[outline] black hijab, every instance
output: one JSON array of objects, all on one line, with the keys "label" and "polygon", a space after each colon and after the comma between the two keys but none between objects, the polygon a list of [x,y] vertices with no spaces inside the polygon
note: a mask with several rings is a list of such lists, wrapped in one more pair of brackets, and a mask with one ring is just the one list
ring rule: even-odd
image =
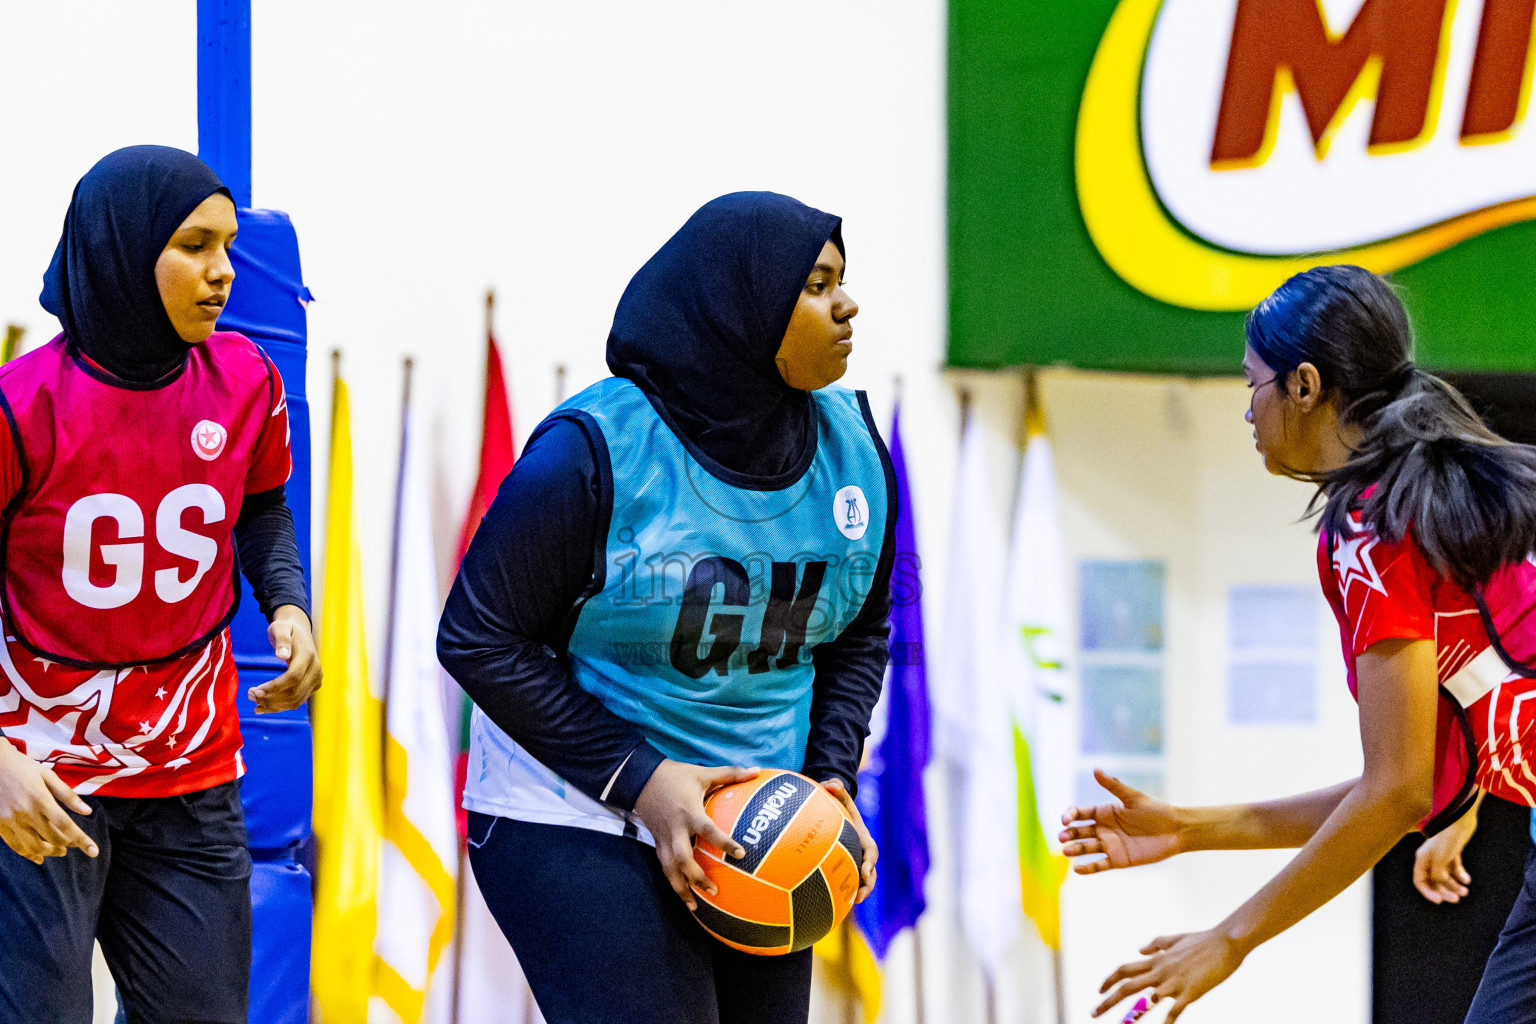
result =
[{"label": "black hijab", "polygon": [[151,382],[182,367],[190,347],[175,331],[164,308],[155,279],[155,265],[169,238],[194,209],[216,192],[230,194],[215,173],[197,157],[177,149],[158,146],[136,146],[117,150],[98,161],[76,185],[53,259],[44,277],[41,305],[61,320],[67,340],[112,374],[134,382]]},{"label": "black hijab", "polygon": [[784,382],[774,359],[800,294],[824,244],[831,239],[841,251],[840,218],[771,192],[741,192],[724,195],[704,205],[632,278],[619,303],[607,345],[607,362],[614,375],[635,381],[674,430],[720,467],[771,486],[780,478],[798,476],[814,453],[816,438],[809,396]]}]

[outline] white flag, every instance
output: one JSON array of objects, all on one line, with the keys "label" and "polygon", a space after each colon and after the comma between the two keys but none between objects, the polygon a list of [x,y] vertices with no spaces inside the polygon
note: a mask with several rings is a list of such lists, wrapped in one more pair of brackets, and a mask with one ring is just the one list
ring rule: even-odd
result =
[{"label": "white flag", "polygon": [[1010,696],[998,663],[998,629],[1004,557],[1003,532],[993,500],[985,454],[985,429],[974,413],[965,431],[955,485],[941,655],[934,672],[935,748],[946,765],[957,852],[960,915],[964,933],[991,980],[999,977],[1007,949],[1023,932],[1017,814],[1017,786]]},{"label": "white flag", "polygon": [[1002,624],[1003,638],[1001,657],[1006,678],[1013,682],[1014,718],[1028,742],[1038,815],[1052,851],[1059,852],[1060,815],[1074,800],[1074,771],[1077,746],[1077,696],[1072,674],[1066,670],[1064,641],[1068,613],[1065,545],[1060,525],[1053,455],[1049,440],[1037,425],[1029,430],[1014,517]]},{"label": "white flag", "polygon": [[375,951],[377,956],[377,994],[370,1004],[370,1022],[420,1024],[434,980],[447,977],[444,954],[453,936],[458,852],[452,790],[453,768],[442,710],[442,674],[434,648],[441,609],[429,511],[428,474],[415,413],[407,408],[403,432],[394,544],[394,577],[386,669],[385,818]]}]

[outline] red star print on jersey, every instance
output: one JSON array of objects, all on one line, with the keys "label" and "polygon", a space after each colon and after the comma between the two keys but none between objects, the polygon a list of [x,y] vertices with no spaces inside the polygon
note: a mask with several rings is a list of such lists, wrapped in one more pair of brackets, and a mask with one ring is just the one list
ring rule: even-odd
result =
[{"label": "red star print on jersey", "polygon": [[[146,668],[89,670],[56,665],[45,675],[12,637],[0,644],[0,725],[7,739],[31,759],[50,764],[64,782],[81,793],[127,796],[165,796],[215,785],[238,777],[240,734],[233,708],[238,683],[227,630],[198,651],[175,660]],[[174,782],[164,777],[165,770],[177,771]]]},{"label": "red star print on jersey", "polygon": [[[1351,693],[1357,689],[1357,658],[1384,640],[1432,640],[1435,645],[1438,681],[1445,692],[1440,702],[1436,739],[1435,813],[1451,803],[1467,777],[1467,746],[1455,707],[1463,708],[1477,756],[1477,783],[1485,790],[1517,803],[1536,806],[1536,773],[1523,754],[1536,749],[1536,681],[1513,669],[1492,645],[1474,596],[1435,570],[1411,535],[1392,543],[1361,527],[1356,516],[1357,532],[1344,539],[1321,538],[1317,564],[1323,590],[1338,620]],[[1526,561],[1498,571],[1482,589],[1503,646],[1517,664],[1536,665],[1536,562]]]},{"label": "red star print on jersey", "polygon": [[1350,585],[1357,581],[1384,596],[1389,595],[1371,556],[1371,551],[1381,539],[1373,533],[1359,532],[1348,539],[1336,542],[1332,560],[1333,569],[1339,580],[1339,585],[1344,597],[1348,601]]}]

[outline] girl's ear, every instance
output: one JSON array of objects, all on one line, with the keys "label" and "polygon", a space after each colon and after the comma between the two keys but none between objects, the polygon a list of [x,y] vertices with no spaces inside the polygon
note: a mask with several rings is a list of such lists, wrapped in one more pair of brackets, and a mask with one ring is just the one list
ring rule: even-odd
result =
[{"label": "girl's ear", "polygon": [[1310,412],[1323,401],[1323,389],[1320,374],[1315,365],[1309,362],[1303,362],[1291,373],[1287,385],[1288,397],[1295,402],[1301,411]]}]

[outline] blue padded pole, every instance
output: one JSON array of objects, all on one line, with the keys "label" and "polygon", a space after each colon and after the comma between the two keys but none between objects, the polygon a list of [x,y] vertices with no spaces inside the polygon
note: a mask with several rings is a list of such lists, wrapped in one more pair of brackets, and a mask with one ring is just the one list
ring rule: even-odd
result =
[{"label": "blue padded pole", "polygon": [[198,36],[198,89],[199,155],[218,174],[231,191],[237,208],[252,207],[251,162],[251,0],[197,0]]}]

